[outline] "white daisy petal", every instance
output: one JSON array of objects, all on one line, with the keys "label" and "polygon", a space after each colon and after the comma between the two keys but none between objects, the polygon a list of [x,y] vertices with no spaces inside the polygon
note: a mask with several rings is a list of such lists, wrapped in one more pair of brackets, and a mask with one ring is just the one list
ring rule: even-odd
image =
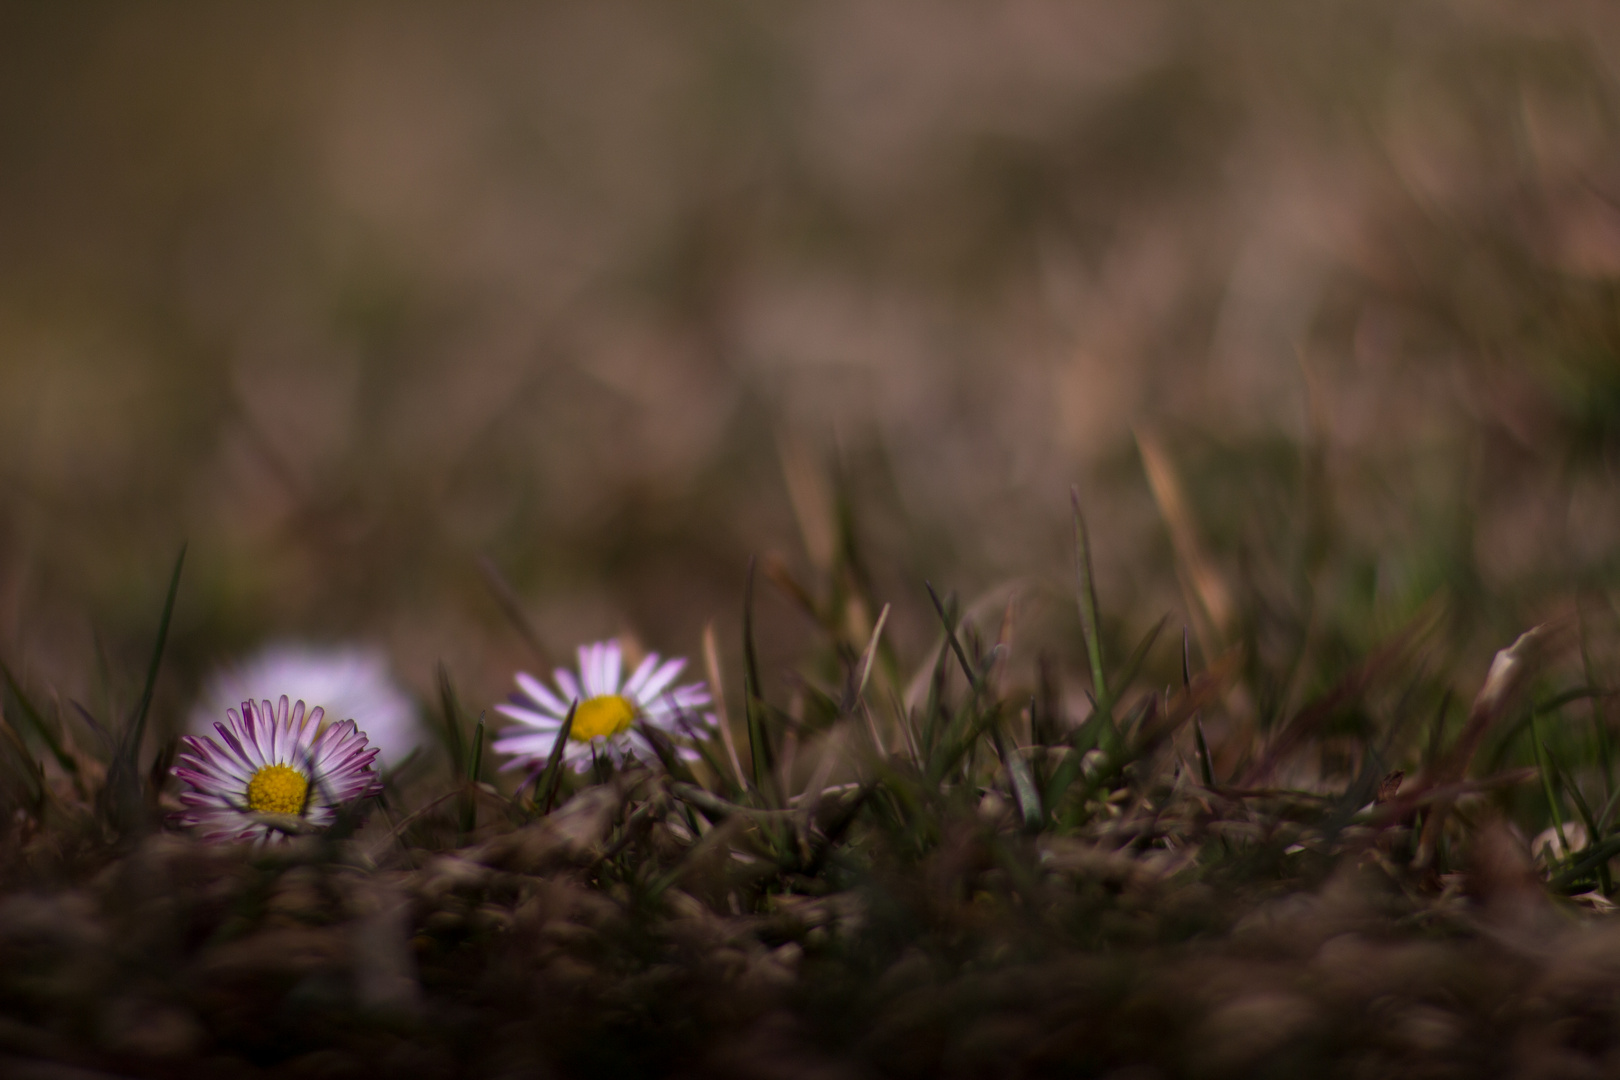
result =
[{"label": "white daisy petal", "polygon": [[673,658],[661,666],[651,675],[640,689],[638,696],[639,700],[644,706],[655,700],[672,681],[676,678],[684,667],[686,662],[685,658]]},{"label": "white daisy petal", "polygon": [[320,729],[321,711],[292,710],[283,695],[273,707],[268,699],[242,701],[241,714],[231,709],[227,723],[214,725],[224,743],[207,736],[185,736],[172,772],[189,789],[180,793],[177,820],[210,841],[264,841],[284,836],[250,816],[257,813],[297,814],[317,827],[335,819],[335,807],[381,791],[373,763],[378,753],[351,719]]},{"label": "white daisy petal", "polygon": [[534,763],[548,758],[554,747],[558,732],[532,733],[497,739],[491,745],[498,752],[515,756],[515,760],[509,764],[514,766]]},{"label": "white daisy petal", "polygon": [[588,695],[581,693],[581,688],[573,674],[566,669],[559,668],[553,672],[554,680],[568,701],[575,701],[582,700]]},{"label": "white daisy petal", "polygon": [[497,712],[535,728],[559,728],[562,721],[555,717],[506,703],[501,703],[494,706]]},{"label": "white daisy petal", "polygon": [[[518,674],[515,681],[537,708],[529,708],[521,701],[496,706],[496,710],[525,726],[505,730],[493,743],[497,751],[511,756],[506,768],[533,767],[548,757],[568,710],[563,701],[580,709],[562,753],[563,760],[581,773],[591,768],[592,760],[617,768],[635,760],[656,764],[657,756],[635,724],[637,718],[679,739],[708,736],[702,729],[714,725],[713,717],[696,711],[712,702],[708,689],[702,682],[673,686],[687,661],[677,657],[661,662],[657,652],[645,655],[625,680],[623,649],[616,640],[581,644],[576,651],[576,669],[559,668],[552,674],[562,698],[554,697],[529,676]],[[688,747],[677,747],[684,757],[694,752]],[[555,715],[546,715],[555,706]]]},{"label": "white daisy petal", "polygon": [[659,660],[659,653],[648,653],[636,668],[624,685],[622,692],[625,696],[638,699],[639,691],[656,666]]},{"label": "white daisy petal", "polygon": [[[586,687],[587,692],[593,696],[604,695],[613,692],[606,682],[606,646],[602,643],[598,643],[592,647],[590,663],[588,670],[590,682]],[[582,681],[586,676],[582,669]]]},{"label": "white daisy petal", "polygon": [[576,651],[577,670],[584,697],[595,696],[598,692],[597,687],[596,668],[597,644],[593,643],[579,646]]},{"label": "white daisy petal", "polygon": [[566,716],[567,704],[559,700],[547,687],[537,679],[525,672],[519,672],[513,677],[521,690],[533,701],[557,717]]}]

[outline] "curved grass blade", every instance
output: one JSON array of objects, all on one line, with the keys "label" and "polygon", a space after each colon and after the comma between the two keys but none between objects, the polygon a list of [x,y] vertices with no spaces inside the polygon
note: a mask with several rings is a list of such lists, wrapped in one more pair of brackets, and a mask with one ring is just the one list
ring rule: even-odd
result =
[{"label": "curved grass blade", "polygon": [[155,645],[147,670],[143,691],[131,720],[118,743],[99,801],[104,820],[122,835],[138,831],[145,825],[145,803],[142,779],[138,761],[157,679],[165,649],[187,547],[183,543],[173,569],[159,623]]},{"label": "curved grass blade", "polygon": [[177,557],[171,576],[159,624],[155,646],[148,668],[142,694],[136,710],[125,750],[132,765],[134,757],[138,756],[166,644],[186,553],[187,545],[183,543]]}]

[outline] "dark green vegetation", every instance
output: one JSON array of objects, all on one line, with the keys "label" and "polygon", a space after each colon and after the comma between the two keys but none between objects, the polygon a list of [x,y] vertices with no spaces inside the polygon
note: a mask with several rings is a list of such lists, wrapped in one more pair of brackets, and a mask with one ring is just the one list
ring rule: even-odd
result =
[{"label": "dark green vegetation", "polygon": [[[1451,697],[1431,644],[1452,616],[1435,605],[1299,703],[1265,715],[1266,687],[1299,681],[1231,650],[1198,665],[1189,634],[1152,633],[1128,652],[1106,647],[1085,525],[1075,514],[1080,656],[1043,653],[1035,687],[1006,679],[1017,600],[972,617],[927,586],[940,638],[909,685],[846,547],[820,590],[773,572],[826,633],[787,699],[772,693],[745,638],[737,745],[704,740],[691,767],[651,728],[660,767],[577,776],[552,764],[514,792],[487,783],[483,719],[470,724],[442,673],[443,764],[404,763],[382,796],[324,833],[258,849],[205,845],[161,828],[171,743],[143,773],[140,739],[175,595],[171,584],[146,689],[122,731],[82,714],[106,745],[89,753],[8,674],[1,758],[9,781],[0,919],[0,1049],[10,1075],[54,1075],[50,1063],[119,1076],[1191,1076],[1600,1074],[1619,1064],[1620,927],[1605,919],[1620,826],[1603,677],[1584,618],[1542,625],[1499,653],[1471,706]],[[1550,822],[1561,840],[1533,861],[1521,830]],[[1178,685],[1148,686],[1141,674],[1179,652]],[[1068,668],[1083,670],[1084,707],[1059,700]],[[743,626],[753,634],[751,575]]]}]

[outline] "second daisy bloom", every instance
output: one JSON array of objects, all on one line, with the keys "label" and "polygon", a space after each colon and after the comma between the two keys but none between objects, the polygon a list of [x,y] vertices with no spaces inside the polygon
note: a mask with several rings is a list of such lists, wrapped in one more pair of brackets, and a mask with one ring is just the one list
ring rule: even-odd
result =
[{"label": "second daisy bloom", "polygon": [[[682,657],[661,662],[658,654],[650,652],[622,682],[624,656],[616,640],[583,645],[578,650],[578,672],[558,668],[553,674],[556,692],[526,672],[514,676],[522,693],[496,709],[523,725],[507,729],[491,744],[498,752],[514,755],[507,767],[539,768],[548,760],[572,702],[578,703],[563,759],[580,772],[588,768],[595,757],[621,764],[628,758],[652,759],[652,748],[635,726],[637,720],[672,734],[681,733],[680,717],[693,717],[712,700],[703,682],[673,686],[686,662]],[[714,716],[703,713],[699,719],[703,724],[714,724]]]}]

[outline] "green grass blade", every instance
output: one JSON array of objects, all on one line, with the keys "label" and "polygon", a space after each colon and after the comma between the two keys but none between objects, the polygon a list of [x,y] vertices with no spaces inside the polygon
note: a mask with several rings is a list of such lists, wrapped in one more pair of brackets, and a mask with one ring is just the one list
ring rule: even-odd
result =
[{"label": "green grass blade", "polygon": [[1603,808],[1597,817],[1600,833],[1607,831],[1610,822],[1617,805],[1620,805],[1620,790],[1610,795]]},{"label": "green grass blade", "polygon": [[128,834],[142,829],[146,823],[146,801],[143,796],[143,779],[138,763],[156,683],[165,650],[186,552],[184,543],[174,565],[159,622],[154,648],[148,667],[142,693],[132,717],[117,745],[99,801],[104,819],[120,834]]},{"label": "green grass blade", "polygon": [[1040,795],[1028,762],[1016,746],[1012,745],[1001,725],[997,724],[992,730],[994,744],[1008,773],[1010,790],[1017,810],[1027,831],[1037,831],[1043,823],[1044,817]]},{"label": "green grass blade", "polygon": [[[1205,788],[1213,789],[1215,785],[1213,773],[1213,764],[1208,744],[1201,722],[1201,717],[1195,715],[1192,721],[1199,763],[1201,779]],[[1189,690],[1191,685],[1190,639],[1188,627],[1183,626],[1182,670],[1184,691]]]},{"label": "green grass blade", "polygon": [[460,718],[460,705],[448,668],[441,662],[436,667],[436,679],[439,697],[443,737],[450,755],[452,771],[458,777],[466,774],[469,756],[464,742]]},{"label": "green grass blade", "polygon": [[745,584],[743,620],[744,672],[744,702],[754,786],[768,807],[774,808],[780,805],[775,792],[775,757],[767,725],[753,629],[753,606],[755,563],[751,558]]},{"label": "green grass blade", "polygon": [[1083,754],[1076,750],[1070,750],[1059,763],[1045,786],[1043,804],[1055,810],[1062,803],[1073,784],[1081,777],[1083,769]]},{"label": "green grass blade", "polygon": [[1194,718],[1193,725],[1200,767],[1200,774],[1203,785],[1207,788],[1213,789],[1216,785],[1213,773],[1213,765],[1210,751],[1200,719]]},{"label": "green grass blade", "polygon": [[536,784],[536,802],[542,814],[550,814],[560,784],[561,768],[565,749],[571,734],[578,703],[575,699],[570,704],[567,714],[559,731],[545,768]]},{"label": "green grass blade", "polygon": [[1541,775],[1542,786],[1557,837],[1564,856],[1567,859],[1571,853],[1563,826],[1563,813],[1559,806],[1555,793],[1552,774],[1545,748],[1540,736],[1536,712],[1532,709],[1529,720],[1533,749],[1537,765]]},{"label": "green grass blade", "polygon": [[[1595,693],[1591,700],[1592,721],[1600,765],[1605,781],[1605,792],[1611,794],[1615,791],[1615,780],[1613,755],[1603,703],[1603,695]],[[1588,687],[1596,685],[1588,641],[1585,621],[1581,605],[1577,602],[1576,608],[1579,633],[1579,647],[1585,681]],[[1597,839],[1594,833],[1593,842]]]},{"label": "green grass blade", "polygon": [[[1587,831],[1587,842],[1582,849],[1589,849],[1598,843],[1601,835],[1598,826],[1598,820],[1593,814],[1589,805],[1577,786],[1552,753],[1551,748],[1543,744],[1542,749],[1550,768],[1558,790],[1566,794],[1573,804]],[[1607,895],[1613,890],[1607,863],[1605,861],[1596,867],[1603,895]],[[1571,857],[1574,853],[1565,845],[1566,857]],[[1560,832],[1561,843],[1564,838]]]},{"label": "green grass blade", "polygon": [[954,618],[948,612],[930,582],[925,581],[925,586],[932,602],[942,622],[949,647],[954,653],[973,691],[977,694],[981,689],[981,683],[957,637]]},{"label": "green grass blade", "polygon": [[1573,860],[1567,869],[1553,877],[1550,884],[1555,891],[1566,892],[1574,885],[1586,879],[1597,868],[1620,854],[1620,837],[1612,837],[1599,844],[1589,847],[1585,853]]},{"label": "green grass blade", "polygon": [[477,721],[475,729],[472,760],[468,772],[468,779],[473,782],[477,782],[480,778],[486,726],[486,714],[481,712]]},{"label": "green grass blade", "polygon": [[1077,592],[1082,629],[1092,676],[1097,709],[1103,715],[1111,715],[1112,703],[1104,670],[1104,661],[1100,637],[1100,621],[1089,535],[1081,505],[1078,488],[1071,488],[1071,495],[1075,532]]},{"label": "green grass blade", "polygon": [[144,686],[127,739],[125,753],[132,766],[140,750],[158,675],[165,650],[187,548],[187,544],[182,544],[173,569],[159,623],[155,645],[147,670]]},{"label": "green grass blade", "polygon": [[[940,718],[943,713],[943,701],[948,664],[948,647],[942,642],[935,654],[933,670],[931,674],[922,715],[921,735],[923,760],[931,774],[936,750],[940,741]],[[954,620],[954,607],[950,614]]]},{"label": "green grass blade", "polygon": [[481,712],[474,731],[472,752],[466,775],[468,787],[462,806],[461,829],[463,834],[469,833],[476,827],[476,804],[477,794],[473,787],[479,782],[485,732],[485,714]]}]

